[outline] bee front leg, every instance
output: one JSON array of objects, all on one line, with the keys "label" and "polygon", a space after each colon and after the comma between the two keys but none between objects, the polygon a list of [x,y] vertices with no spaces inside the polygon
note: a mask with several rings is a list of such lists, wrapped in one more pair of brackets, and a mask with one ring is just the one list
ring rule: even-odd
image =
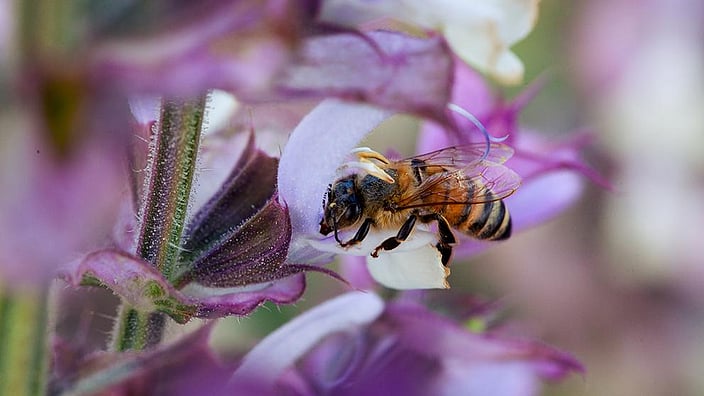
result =
[{"label": "bee front leg", "polygon": [[378,257],[379,250],[384,250],[388,251],[394,249],[399,246],[401,242],[405,241],[410,234],[414,227],[417,217],[415,214],[412,214],[404,223],[399,230],[395,237],[391,237],[385,240],[371,252],[372,257]]},{"label": "bee front leg", "polygon": [[350,246],[357,244],[364,240],[368,233],[370,228],[373,223],[372,219],[368,218],[367,217],[355,234],[351,239],[346,242],[340,243],[340,246],[344,248]]}]

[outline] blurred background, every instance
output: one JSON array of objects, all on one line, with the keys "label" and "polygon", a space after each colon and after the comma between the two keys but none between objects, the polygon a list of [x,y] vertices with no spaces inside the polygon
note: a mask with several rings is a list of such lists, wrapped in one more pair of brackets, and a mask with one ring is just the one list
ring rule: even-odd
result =
[{"label": "blurred background", "polygon": [[[519,331],[574,354],[586,367],[585,376],[570,376],[565,382],[545,387],[546,395],[704,395],[704,228],[704,3],[697,0],[594,0],[574,1],[542,0],[538,24],[529,37],[514,48],[526,66],[526,83],[544,74],[548,84],[523,113],[522,124],[556,139],[578,130],[591,130],[596,138],[585,154],[589,163],[614,184],[613,192],[601,188],[586,180],[583,195],[574,206],[550,222],[517,235],[468,262],[453,263],[452,292],[467,292],[502,303],[506,322]],[[337,281],[312,273],[304,300],[292,307],[268,307],[245,319],[229,319],[220,327],[215,342],[234,353],[254,343],[261,333],[277,327],[287,318],[344,289]],[[403,152],[413,152],[413,142],[390,139],[373,143],[375,147],[392,146]],[[414,122],[401,119],[394,127],[401,129],[414,128]],[[508,98],[521,91],[517,88],[503,89]]]},{"label": "blurred background", "polygon": [[[502,321],[518,334],[540,339],[577,357],[586,366],[585,376],[570,376],[564,382],[545,387],[546,395],[704,395],[704,228],[704,3],[700,0],[543,0],[537,27],[515,50],[526,66],[526,84],[543,75],[547,80],[545,87],[523,112],[521,124],[557,140],[577,130],[590,130],[596,139],[584,154],[588,162],[614,185],[610,192],[584,179],[584,192],[576,204],[550,222],[518,234],[469,261],[453,263],[450,293],[470,293],[502,305]],[[283,307],[265,306],[250,317],[224,319],[218,328],[213,343],[227,354],[242,354],[263,336],[301,312],[348,289],[339,282],[319,274],[309,274],[307,292],[298,304]],[[60,314],[59,333],[71,334],[90,325],[104,338],[111,329],[111,318],[103,307],[117,303],[108,292],[94,290],[80,293],[66,293],[64,303],[83,307],[82,312]],[[418,128],[413,120],[399,119],[383,133],[385,140],[372,135],[370,146],[393,147],[403,153],[413,153],[414,141],[394,139],[394,131]],[[521,91],[521,87],[498,88],[509,98]]]}]

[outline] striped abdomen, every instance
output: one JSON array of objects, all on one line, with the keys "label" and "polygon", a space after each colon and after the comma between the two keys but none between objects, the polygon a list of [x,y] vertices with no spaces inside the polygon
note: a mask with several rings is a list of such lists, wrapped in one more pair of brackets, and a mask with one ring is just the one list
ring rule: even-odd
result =
[{"label": "striped abdomen", "polygon": [[470,204],[461,207],[461,212],[459,216],[452,218],[446,217],[451,226],[466,234],[479,239],[494,240],[501,240],[509,238],[511,234],[511,220],[510,215],[503,201],[500,200],[491,202],[474,204]]},{"label": "striped abdomen", "polygon": [[[512,225],[510,215],[502,199],[488,202],[446,205],[441,212],[452,227],[468,235],[478,239],[491,240],[502,240],[510,237]],[[466,201],[471,203],[476,186],[466,186]],[[484,198],[490,199],[485,193]]]},{"label": "striped abdomen", "polygon": [[[433,188],[428,188],[422,198],[428,205],[431,211],[442,215],[452,227],[474,238],[486,240],[502,240],[510,237],[512,225],[510,215],[503,201],[497,198],[488,186],[480,182],[475,178],[467,178],[465,174],[454,172],[446,173],[443,168],[431,170],[423,161],[412,162],[416,183],[420,187],[432,184]],[[428,183],[431,177],[436,177],[441,183]],[[441,205],[432,205],[437,202]]]}]

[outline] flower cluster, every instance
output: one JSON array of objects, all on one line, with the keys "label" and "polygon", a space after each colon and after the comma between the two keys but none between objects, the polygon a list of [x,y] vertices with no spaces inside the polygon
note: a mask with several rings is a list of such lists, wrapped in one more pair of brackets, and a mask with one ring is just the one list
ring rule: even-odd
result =
[{"label": "flower cluster", "polygon": [[[337,394],[534,394],[541,379],[558,379],[582,368],[572,357],[532,341],[521,341],[493,332],[472,333],[459,324],[470,317],[441,317],[416,298],[385,301],[371,293],[349,293],[314,308],[270,335],[234,364],[220,361],[206,345],[212,324],[169,345],[163,342],[166,323],[248,314],[264,303],[291,304],[304,294],[307,271],[321,272],[347,282],[325,266],[339,254],[366,257],[369,272],[380,284],[399,289],[445,288],[449,271],[435,248],[437,232],[420,226],[398,249],[371,259],[370,250],[390,235],[375,230],[358,246],[343,250],[334,238],[320,235],[321,200],[351,150],[377,126],[397,112],[415,116],[423,126],[416,145],[419,152],[508,136],[503,145],[515,156],[498,159],[523,178],[523,186],[506,201],[518,232],[559,213],[579,196],[582,174],[598,179],[579,159],[580,139],[554,146],[518,125],[516,117],[535,89],[505,104],[488,88],[480,72],[510,84],[522,79],[522,64],[509,47],[529,33],[537,17],[537,0],[506,2],[335,1],[213,0],[193,4],[169,0],[122,5],[71,3],[57,14],[48,1],[17,7],[18,38],[1,30],[1,48],[14,39],[19,47],[18,67],[3,57],[0,64],[23,93],[13,107],[24,110],[8,117],[14,128],[3,147],[17,148],[3,156],[2,177],[11,181],[0,201],[0,292],[14,297],[35,289],[40,300],[55,275],[73,287],[94,286],[110,289],[122,301],[109,352],[80,353],[56,337],[49,391],[76,394]],[[236,100],[239,112],[221,114],[212,90],[220,90]],[[478,252],[488,244],[462,239],[454,253],[460,257]],[[290,113],[268,117],[269,106],[291,107]],[[267,137],[279,141],[283,149],[266,150]],[[478,118],[470,123],[458,108],[468,110]],[[27,27],[36,19],[41,29],[33,34]],[[0,312],[9,329],[15,319]],[[268,128],[256,127],[262,117],[270,123]],[[487,137],[475,131],[487,126]]]}]

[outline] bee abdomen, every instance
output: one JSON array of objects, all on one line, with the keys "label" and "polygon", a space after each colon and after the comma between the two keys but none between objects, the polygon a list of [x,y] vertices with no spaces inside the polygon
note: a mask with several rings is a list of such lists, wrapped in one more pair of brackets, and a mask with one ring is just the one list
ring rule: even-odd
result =
[{"label": "bee abdomen", "polygon": [[512,225],[510,215],[502,200],[489,202],[467,205],[462,214],[453,225],[455,228],[475,238],[489,240],[502,240],[510,237]]}]

